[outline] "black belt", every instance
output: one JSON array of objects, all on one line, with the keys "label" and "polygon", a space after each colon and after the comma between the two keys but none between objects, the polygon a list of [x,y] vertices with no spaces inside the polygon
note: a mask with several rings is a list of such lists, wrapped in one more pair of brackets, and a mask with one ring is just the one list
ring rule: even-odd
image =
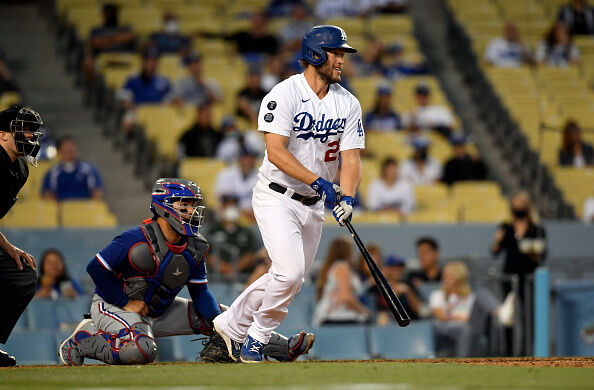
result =
[{"label": "black belt", "polygon": [[[306,196],[296,193],[292,194],[291,199],[298,201],[307,206],[311,206],[316,204],[321,199],[320,196]],[[269,184],[269,188],[277,192],[283,194],[287,192],[287,188],[277,183],[272,182]]]}]

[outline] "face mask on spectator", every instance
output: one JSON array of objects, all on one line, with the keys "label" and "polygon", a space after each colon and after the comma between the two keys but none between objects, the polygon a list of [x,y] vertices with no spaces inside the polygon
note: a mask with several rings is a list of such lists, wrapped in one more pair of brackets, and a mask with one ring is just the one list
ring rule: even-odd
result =
[{"label": "face mask on spectator", "polygon": [[223,220],[231,222],[235,222],[239,219],[240,215],[240,211],[238,207],[236,206],[227,206],[224,210],[223,208],[222,216]]},{"label": "face mask on spectator", "polygon": [[164,31],[169,34],[174,34],[179,32],[180,28],[179,21],[174,19],[167,21],[164,26]]},{"label": "face mask on spectator", "polygon": [[525,209],[513,209],[512,207],[512,213],[516,218],[521,219],[526,218],[528,214],[528,211]]}]

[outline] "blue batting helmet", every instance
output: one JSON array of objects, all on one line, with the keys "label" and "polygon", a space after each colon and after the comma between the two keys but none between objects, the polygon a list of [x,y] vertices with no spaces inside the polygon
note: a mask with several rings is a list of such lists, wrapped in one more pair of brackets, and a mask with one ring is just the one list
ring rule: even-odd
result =
[{"label": "blue batting helmet", "polygon": [[309,63],[316,66],[325,62],[327,58],[326,50],[331,49],[343,49],[349,53],[355,53],[358,51],[347,44],[347,37],[346,33],[342,28],[332,25],[318,25],[307,31],[302,40],[302,54],[301,59],[303,59]]},{"label": "blue batting helmet", "polygon": [[188,180],[176,178],[160,178],[154,184],[152,190],[151,210],[158,216],[163,218],[179,233],[186,236],[197,236],[201,225],[204,218],[202,214],[205,208],[202,204],[203,198],[201,194],[200,189],[194,182]]}]

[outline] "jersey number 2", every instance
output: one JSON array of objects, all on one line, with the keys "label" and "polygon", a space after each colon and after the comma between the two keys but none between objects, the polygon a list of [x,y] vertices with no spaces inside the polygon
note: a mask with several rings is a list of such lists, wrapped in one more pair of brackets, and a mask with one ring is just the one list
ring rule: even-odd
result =
[{"label": "jersey number 2", "polygon": [[336,153],[338,152],[338,141],[333,141],[328,144],[329,149],[326,152],[324,161],[327,162],[336,161],[337,157]]}]

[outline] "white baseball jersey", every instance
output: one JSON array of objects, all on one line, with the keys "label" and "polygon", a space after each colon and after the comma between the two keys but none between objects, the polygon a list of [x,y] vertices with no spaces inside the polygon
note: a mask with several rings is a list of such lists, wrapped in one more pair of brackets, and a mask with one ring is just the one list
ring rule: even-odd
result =
[{"label": "white baseball jersey", "polygon": [[[292,76],[275,86],[264,98],[259,111],[258,130],[262,132],[268,132],[289,137],[288,150],[303,166],[315,174],[329,181],[333,181],[337,172],[340,152],[352,149],[362,149],[366,146],[361,116],[361,107],[357,99],[349,92],[338,84],[332,84],[326,96],[322,100],[317,96],[307,82],[303,73]],[[303,183],[285,174],[269,161],[266,153],[259,173],[269,181],[294,189],[298,193],[304,195],[316,195],[308,184]]]}]

